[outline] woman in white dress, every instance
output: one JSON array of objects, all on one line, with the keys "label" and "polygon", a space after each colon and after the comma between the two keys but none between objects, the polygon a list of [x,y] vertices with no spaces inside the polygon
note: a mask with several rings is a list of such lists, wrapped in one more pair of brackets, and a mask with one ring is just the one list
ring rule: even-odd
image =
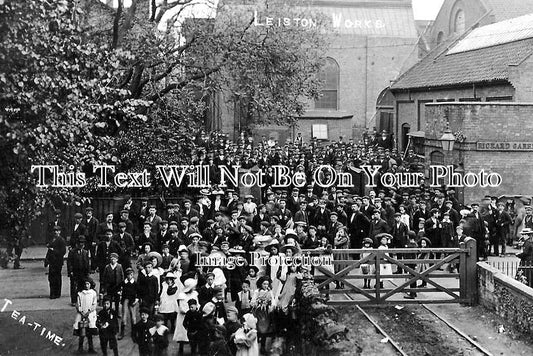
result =
[{"label": "woman in white dress", "polygon": [[195,299],[198,303],[198,292],[195,290],[197,285],[197,280],[191,278],[184,281],[184,286],[183,290],[179,291],[179,294],[177,298],[178,307],[175,328],[173,340],[179,342],[179,353],[183,355],[183,347],[185,343],[189,342],[187,335],[187,331],[183,325],[183,321],[186,313],[189,309],[188,302],[191,299]]}]

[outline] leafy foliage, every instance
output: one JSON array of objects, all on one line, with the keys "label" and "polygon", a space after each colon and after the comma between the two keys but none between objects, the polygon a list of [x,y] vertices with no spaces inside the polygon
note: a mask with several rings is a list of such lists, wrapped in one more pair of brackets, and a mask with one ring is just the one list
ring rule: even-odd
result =
[{"label": "leafy foliage", "polygon": [[[233,1],[218,4],[216,18],[204,19],[182,17],[192,0],[163,1],[152,9],[150,0],[133,0],[130,8],[124,8],[121,0],[117,9],[111,9],[96,0],[7,0],[0,5],[0,84],[0,163],[5,167],[0,174],[0,220],[12,227],[26,225],[45,204],[58,197],[66,201],[76,194],[90,194],[96,187],[91,183],[83,190],[60,188],[36,189],[30,166],[38,164],[52,164],[90,172],[94,163],[116,164],[119,170],[136,170],[160,163],[180,163],[192,146],[193,139],[205,123],[207,107],[236,103],[245,109],[251,125],[269,123],[290,124],[303,112],[306,99],[318,96],[319,82],[317,78],[325,45],[321,17],[308,13],[296,0],[287,5],[283,0],[257,1],[252,7]],[[254,9],[273,18],[315,18],[317,26],[309,28],[290,26],[255,26],[253,14]],[[222,92],[227,102],[215,102],[215,94]]]}]

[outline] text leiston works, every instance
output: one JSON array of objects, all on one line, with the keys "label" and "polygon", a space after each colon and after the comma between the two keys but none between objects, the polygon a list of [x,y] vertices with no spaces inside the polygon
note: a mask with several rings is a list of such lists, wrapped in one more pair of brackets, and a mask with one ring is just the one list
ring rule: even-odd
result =
[{"label": "text leiston works", "polygon": [[[307,174],[302,171],[292,171],[288,166],[282,165],[272,166],[272,171],[268,173],[261,169],[253,170],[245,170],[237,165],[230,166],[222,165],[216,166],[220,173],[216,182],[212,179],[209,165],[155,165],[155,174],[150,173],[147,168],[139,172],[117,172],[115,165],[94,165],[93,171],[98,187],[103,188],[114,186],[121,188],[137,188],[150,187],[154,179],[159,180],[167,187],[177,187],[208,188],[215,184],[221,187],[227,187],[229,183],[234,186],[253,187],[266,187],[266,174],[271,174],[273,188],[285,188],[291,186],[299,188],[304,187],[309,184]],[[478,172],[457,172],[453,166],[434,165],[429,167],[430,187],[438,187],[444,185],[451,187],[496,187],[502,184],[502,178],[500,174],[495,172],[488,172],[482,169]],[[37,175],[37,187],[43,188],[50,187],[59,187],[64,188],[85,186],[88,180],[84,172],[74,170],[71,165],[67,171],[56,165],[36,165],[31,167],[31,171]],[[354,172],[365,175],[367,187],[376,187],[380,182],[383,187],[416,187],[420,186],[425,177],[423,172],[380,173],[380,166],[363,165],[359,168],[354,168]],[[311,173],[312,179],[317,185],[323,188],[334,186],[341,188],[349,188],[354,187],[353,176],[350,172],[341,172],[328,165],[320,165]]]}]

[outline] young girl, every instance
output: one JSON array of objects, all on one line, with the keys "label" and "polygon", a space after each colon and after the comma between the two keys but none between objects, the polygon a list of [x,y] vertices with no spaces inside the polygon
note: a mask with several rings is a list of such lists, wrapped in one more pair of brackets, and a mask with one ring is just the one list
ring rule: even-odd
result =
[{"label": "young girl", "polygon": [[168,272],[165,276],[164,280],[165,280],[162,284],[161,292],[159,298],[160,303],[159,308],[159,313],[163,316],[164,324],[168,326],[168,322],[170,321],[170,332],[174,332],[178,306],[177,302],[179,293],[178,292],[178,286],[175,282],[177,277],[171,272]]},{"label": "young girl", "polygon": [[[392,273],[392,265],[389,263],[382,263],[384,262],[380,263],[380,275],[391,275]],[[389,237],[385,235],[382,235],[380,239],[380,246],[378,246],[378,249],[388,249]],[[380,287],[382,290],[383,286],[383,281],[387,280],[390,281],[390,279],[385,279],[381,278],[380,281]]]},{"label": "young girl", "polygon": [[236,356],[259,356],[259,352],[257,338],[257,332],[256,328],[257,324],[257,319],[252,314],[248,313],[243,316],[244,322],[243,327],[236,331],[234,341],[237,346],[237,351]]},{"label": "young girl", "polygon": [[252,300],[253,315],[257,318],[257,330],[261,347],[261,353],[265,355],[266,338],[272,335],[274,331],[274,327],[272,317],[272,313],[277,304],[272,290],[270,278],[265,276],[260,278],[257,285],[258,289]]},{"label": "young girl", "polygon": [[[362,274],[366,275],[370,274],[371,267],[370,263],[366,262],[360,265]],[[372,249],[373,241],[369,238],[365,238],[363,241],[363,245],[362,249]],[[370,279],[366,278],[364,280],[364,287],[362,288],[368,289],[366,288],[370,289]],[[369,253],[362,253],[361,255],[361,259],[363,259],[371,254]]]},{"label": "young girl", "polygon": [[[92,354],[96,353],[93,346],[93,335],[98,335],[98,331],[96,326],[97,316],[96,309],[98,297],[96,291],[93,289],[95,285],[91,278],[87,278],[84,283],[84,290],[78,292],[77,302],[76,307],[77,313],[74,324],[74,335],[79,336],[79,345],[78,352],[83,352],[83,347],[84,337],[87,336],[88,342],[88,352]],[[85,332],[80,332],[79,324],[82,320],[87,322]]]}]

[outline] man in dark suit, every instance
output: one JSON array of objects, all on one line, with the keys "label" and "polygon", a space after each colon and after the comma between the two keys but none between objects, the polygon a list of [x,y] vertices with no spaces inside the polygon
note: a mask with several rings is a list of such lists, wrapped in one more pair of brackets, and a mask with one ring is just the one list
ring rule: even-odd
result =
[{"label": "man in dark suit", "polygon": [[282,228],[282,229],[286,227],[288,222],[292,220],[292,214],[286,205],[286,200],[285,198],[281,198],[279,202],[280,206],[279,211],[278,209],[277,215],[279,218],[279,224]]},{"label": "man in dark suit", "polygon": [[74,225],[73,230],[70,235],[69,247],[73,248],[77,245],[77,241],[80,236],[85,236],[87,233],[87,229],[85,225],[83,223],[83,215],[80,213],[76,213],[74,216],[75,221]]},{"label": "man in dark suit", "polygon": [[98,225],[97,234],[99,241],[99,242],[103,241],[107,230],[110,229],[113,233],[118,230],[117,229],[117,225],[113,223],[113,219],[114,215],[112,212],[108,212],[105,217],[105,221],[101,223]]},{"label": "man in dark suit", "polygon": [[129,217],[130,215],[130,211],[126,209],[122,209],[120,213],[120,217],[117,222],[117,227],[119,223],[122,222],[126,224],[126,227],[125,232],[133,236],[133,227],[134,227],[133,223],[130,219]]},{"label": "man in dark suit", "polygon": [[93,215],[93,208],[88,206],[85,210],[86,218],[84,222],[87,228],[87,232],[86,239],[85,248],[90,254],[91,267],[91,271],[95,270],[96,247],[99,241],[97,233],[98,229],[99,222]]},{"label": "man in dark suit", "polygon": [[307,210],[307,201],[303,200],[301,200],[299,205],[299,209],[295,212],[294,217],[294,222],[303,222],[307,225],[304,226],[309,226],[310,222],[309,218],[309,214]]},{"label": "man in dark suit", "polygon": [[363,239],[368,236],[370,229],[370,221],[360,210],[360,204],[354,201],[350,201],[351,206],[351,210],[347,221],[347,225],[348,231],[350,238],[350,247],[355,249],[362,248],[363,244]]},{"label": "man in dark suit", "polygon": [[338,216],[337,212],[334,211],[330,213],[330,221],[326,227],[326,235],[329,241],[333,246],[335,237],[340,228],[343,226],[338,220]]},{"label": "man in dark suit", "polygon": [[157,235],[158,231],[159,233],[160,224],[162,220],[162,218],[156,214],[156,206],[152,204],[149,208],[149,214],[146,218],[146,221],[150,222],[151,226],[151,231],[155,233]]},{"label": "man in dark suit", "polygon": [[61,298],[61,291],[62,281],[61,272],[64,261],[64,256],[66,252],[66,242],[61,236],[61,226],[54,226],[54,236],[52,241],[48,245],[48,250],[45,259],[45,267],[49,265],[49,270],[48,277],[50,289],[50,299]]},{"label": "man in dark suit", "polygon": [[298,195],[299,191],[298,188],[293,188],[291,196],[287,198],[287,209],[294,215],[299,209],[300,211],[300,203]]},{"label": "man in dark suit", "polygon": [[105,266],[103,275],[100,283],[102,292],[104,294],[111,299],[114,304],[114,309],[118,314],[119,310],[120,296],[119,294],[122,282],[124,281],[124,273],[122,267],[118,262],[119,256],[117,253],[114,252],[109,254],[110,262]]},{"label": "man in dark suit", "polygon": [[117,242],[120,247],[121,252],[123,252],[119,256],[119,261],[118,261],[121,265],[124,271],[131,266],[131,257],[135,249],[135,244],[132,235],[125,230],[127,230],[127,226],[125,222],[121,221],[118,225],[120,230],[113,236],[113,241]]},{"label": "man in dark suit", "polygon": [[[430,240],[431,246],[437,248],[441,247],[442,238],[441,233],[442,235],[442,224],[438,217],[440,213],[438,208],[432,208],[430,212],[431,215],[430,218],[425,221],[424,225],[424,229],[426,237]],[[441,258],[439,253],[435,255],[437,258]]]},{"label": "man in dark suit", "polygon": [[53,240],[56,235],[55,236],[55,232],[54,228],[57,226],[60,227],[60,232],[64,228],[64,224],[60,219],[61,215],[61,211],[59,210],[55,210],[54,213],[54,220],[49,223],[48,224],[46,242],[49,243]]},{"label": "man in dark suit", "polygon": [[142,253],[142,247],[145,243],[149,243],[153,246],[155,246],[157,236],[156,235],[156,234],[151,231],[153,225],[149,222],[147,220],[144,224],[144,227],[143,231],[137,239],[136,244],[138,248],[140,253]]},{"label": "man in dark suit", "polygon": [[505,204],[501,201],[497,206],[498,209],[496,215],[496,235],[498,239],[497,243],[494,247],[494,252],[497,257],[498,255],[498,244],[501,245],[501,252],[500,256],[504,256],[506,249],[506,241],[507,235],[509,231],[509,226],[511,223],[511,216],[505,210]]},{"label": "man in dark suit", "polygon": [[313,218],[313,221],[318,230],[324,229],[328,225],[331,212],[330,210],[326,208],[326,203],[324,199],[321,199],[319,202],[318,207],[315,212],[315,214]]},{"label": "man in dark suit", "polygon": [[67,259],[67,271],[70,278],[70,292],[71,304],[75,305],[77,301],[78,292],[84,289],[84,283],[89,276],[90,268],[90,260],[88,251],[84,249],[86,241],[85,237],[83,235],[78,237],[75,247],[69,251]]},{"label": "man in dark suit", "polygon": [[408,231],[409,229],[406,224],[400,221],[401,215],[400,213],[394,213],[394,222],[392,227],[391,234],[393,236],[392,243],[392,248],[406,248],[408,241]]},{"label": "man in dark suit", "polygon": [[419,230],[418,226],[418,222],[423,218],[425,222],[430,216],[430,214],[427,208],[427,204],[426,201],[422,200],[423,201],[420,201],[418,209],[415,212],[413,216],[413,229],[417,234]]},{"label": "man in dark suit", "polygon": [[479,203],[471,203],[472,212],[466,216],[465,235],[470,236],[476,240],[477,257],[485,260],[487,257],[486,253],[485,240],[486,229],[484,224],[484,220],[479,211]]},{"label": "man in dark suit", "polygon": [[372,218],[374,214],[374,208],[370,203],[370,199],[368,196],[364,196],[362,199],[362,206],[360,207],[360,211],[367,216],[368,219],[372,219]]},{"label": "man in dark suit", "polygon": [[[113,230],[107,229],[102,240],[99,244],[97,248],[96,264],[99,272],[100,277],[99,281],[103,281],[103,274],[106,266],[110,261],[110,257],[111,253],[116,253],[119,257],[122,253],[119,244],[115,241],[112,240],[113,234]],[[100,284],[100,292],[102,289],[102,284]]]},{"label": "man in dark suit", "polygon": [[381,214],[379,210],[374,210],[373,213],[370,228],[369,236],[374,242],[374,246],[378,246],[379,242],[376,237],[378,234],[383,233],[389,233],[390,228],[385,220],[381,218]]},{"label": "man in dark suit", "polygon": [[200,217],[200,215],[198,211],[192,208],[192,205],[190,200],[189,199],[185,199],[183,203],[183,207],[182,220],[184,217],[188,219],[189,222],[192,217]]}]

